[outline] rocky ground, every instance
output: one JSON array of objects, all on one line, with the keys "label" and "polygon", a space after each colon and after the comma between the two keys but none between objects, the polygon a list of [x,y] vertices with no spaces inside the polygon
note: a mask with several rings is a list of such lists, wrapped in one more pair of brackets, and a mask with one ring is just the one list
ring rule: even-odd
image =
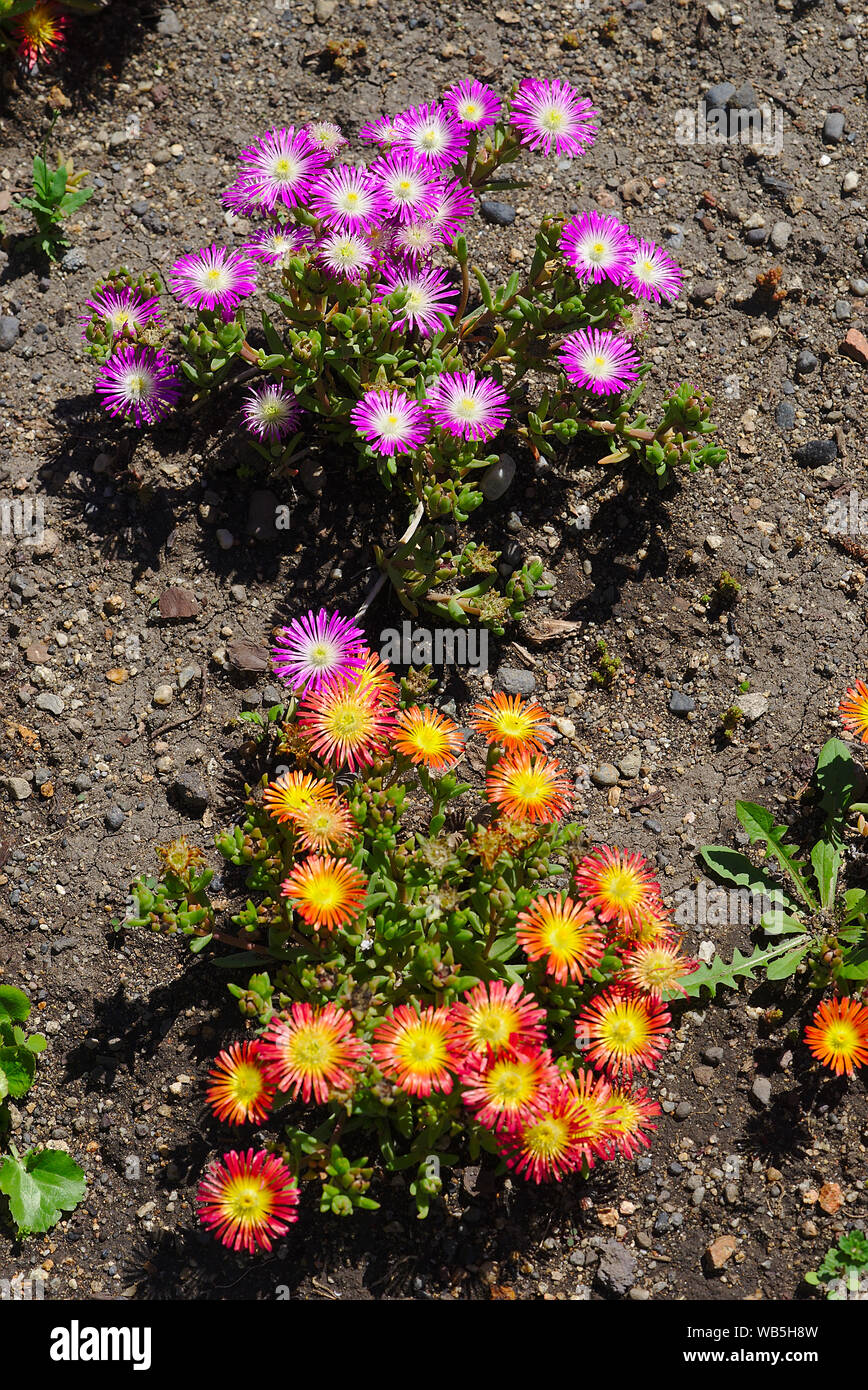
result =
[{"label": "rocky ground", "polygon": [[[306,600],[357,604],[372,576],[370,542],[393,523],[369,489],[349,491],[328,458],[289,493],[294,525],[280,541],[262,525],[276,495],[238,466],[229,418],[185,416],[142,439],[110,424],[95,405],[76,317],[97,276],[115,264],[164,270],[185,250],[229,237],[219,201],[240,147],[265,126],[328,116],[347,127],[429,97],[469,72],[504,89],[527,73],[566,76],[601,109],[601,138],[580,164],[525,162],[531,180],[502,222],[474,227],[473,254],[488,274],[526,259],[543,211],[609,208],[670,250],[688,274],[680,302],[653,315],[651,397],[686,377],[712,392],[728,463],[660,497],[610,483],[587,453],[565,455],[543,474],[522,458],[515,483],[483,523],[494,540],[544,557],[555,588],[491,654],[491,675],[448,678],[439,695],[458,711],[490,684],[533,690],[559,721],[559,754],[576,775],[578,812],[590,839],[631,845],[655,861],[667,896],[697,881],[696,848],[736,840],[733,800],[746,795],[791,816],[845,685],[865,674],[867,541],[838,542],[825,530],[830,500],[861,500],[866,409],[868,238],[864,193],[866,26],[857,4],[571,3],[407,7],[398,0],[317,0],[317,4],[179,0],[169,9],[116,2],[100,20],[73,24],[69,58],[29,80],[7,78],[0,121],[0,402],[2,499],[40,498],[47,530],[38,546],[0,540],[3,825],[0,831],[0,976],[29,990],[50,1045],[27,1103],[13,1113],[15,1141],[65,1143],[89,1172],[87,1201],[48,1236],[17,1245],[0,1234],[0,1277],[42,1269],[52,1298],[445,1298],[791,1299],[840,1231],[866,1222],[868,1115],[864,1087],[820,1076],[799,1041],[808,1003],[764,989],[679,1011],[676,1039],[654,1084],[665,1111],[651,1154],[551,1196],[467,1167],[453,1178],[444,1207],[418,1228],[398,1187],[382,1192],[383,1212],[338,1231],[307,1218],[269,1260],[238,1262],[195,1229],[191,1193],[214,1142],[201,1087],[207,1061],[236,1018],[214,968],[170,941],[112,930],[133,877],[154,868],[152,846],[182,830],[202,845],[234,819],[245,775],[237,713],[275,698],[243,652]],[[22,190],[52,109],[60,114],[50,141],[90,170],[95,193],[71,226],[72,247],[51,274],[14,254],[23,219],[7,205]],[[707,107],[769,105],[783,121],[780,148],[682,142]],[[695,925],[686,937],[703,955],[747,945],[748,928]],[[720,615],[706,600],[724,569],[742,586],[736,607]],[[611,690],[592,682],[600,639],[622,664]],[[187,617],[164,617],[166,590],[180,587],[196,596]],[[747,716],[732,743],[721,737],[721,716],[738,698]],[[370,636],[402,617],[384,602]],[[778,268],[776,301],[755,278]]]}]

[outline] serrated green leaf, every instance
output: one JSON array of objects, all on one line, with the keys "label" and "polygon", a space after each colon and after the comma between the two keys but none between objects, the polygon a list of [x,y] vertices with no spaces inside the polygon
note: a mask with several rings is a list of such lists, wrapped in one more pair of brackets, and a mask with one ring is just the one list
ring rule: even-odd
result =
[{"label": "serrated green leaf", "polygon": [[754,803],[738,801],[736,805],[736,813],[752,844],[762,842],[788,875],[805,903],[813,909],[817,908],[816,900],[804,874],[804,865],[796,857],[791,848],[783,843],[788,827],[776,824],[772,815],[767,809]]},{"label": "serrated green leaf", "polygon": [[768,964],[766,968],[766,979],[771,980],[779,980],[791,977],[796,971],[808,949],[810,943],[805,943]]},{"label": "serrated green leaf", "polygon": [[741,852],[724,846],[706,846],[700,852],[700,856],[715,877],[757,895],[766,895],[774,906],[783,910],[791,906],[784,889],[763,867],[757,866]]},{"label": "serrated green leaf", "polygon": [[848,748],[841,740],[833,738],[827,741],[819,753],[813,779],[822,793],[821,808],[825,813],[830,827],[836,827],[840,825],[853,799],[860,780],[860,770]]},{"label": "serrated green leaf", "polygon": [[25,1045],[31,1053],[38,1054],[43,1052],[47,1046],[47,1040],[44,1035],[37,1033],[33,1033],[27,1038]]},{"label": "serrated green leaf", "polygon": [[46,1232],[61,1219],[63,1212],[73,1210],[83,1198],[87,1185],[84,1173],[67,1152],[60,1150],[45,1150],[38,1153],[31,1150],[22,1158],[8,1157],[0,1170],[0,1191],[9,1198],[10,1211],[20,1235]]},{"label": "serrated green leaf", "polygon": [[708,989],[713,998],[718,987],[737,989],[740,979],[753,979],[756,971],[769,962],[793,950],[792,944],[787,942],[765,950],[757,946],[750,957],[745,957],[739,949],[735,948],[732,961],[728,963],[720,957],[715,957],[710,964],[700,966],[698,970],[683,978],[681,983],[689,996],[698,997],[703,987]]},{"label": "serrated green leaf", "polygon": [[30,1012],[30,1003],[26,994],[16,987],[5,985],[0,985],[0,1021],[12,1020],[18,1022],[26,1021]]},{"label": "serrated green leaf", "polygon": [[5,1074],[8,1085],[8,1093],[14,1100],[26,1094],[32,1083],[35,1074],[36,1062],[32,1052],[23,1047],[2,1047],[0,1051],[0,1066]]}]

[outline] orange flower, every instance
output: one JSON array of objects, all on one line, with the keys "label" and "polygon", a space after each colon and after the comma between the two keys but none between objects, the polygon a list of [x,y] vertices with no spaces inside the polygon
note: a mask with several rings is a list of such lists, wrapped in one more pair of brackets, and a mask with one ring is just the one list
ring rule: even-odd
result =
[{"label": "orange flower", "polygon": [[415,707],[401,712],[396,717],[396,734],[393,741],[395,749],[411,758],[414,764],[422,764],[435,773],[444,773],[453,767],[463,748],[463,740],[457,725],[434,709]]},{"label": "orange flower", "polygon": [[636,852],[631,853],[601,845],[578,864],[575,870],[574,879],[577,893],[589,906],[593,907],[603,923],[613,922],[620,931],[638,930],[645,916],[650,913],[658,918],[662,913],[661,893],[659,885],[642,855]]},{"label": "orange flower", "polygon": [[376,757],[387,756],[389,739],[393,731],[394,723],[391,711],[382,704],[377,688],[373,685],[343,678],[306,695],[301,702],[299,713],[299,727],[314,754],[337,767],[347,766],[351,771],[373,763]]},{"label": "orange flower", "polygon": [[429,1007],[420,1011],[408,1005],[402,1005],[374,1031],[373,1057],[385,1075],[409,1095],[426,1096],[434,1092],[449,1094],[453,1086],[452,1072],[458,1068],[458,1058],[453,1039],[453,1024],[449,1009]]},{"label": "orange flower", "polygon": [[498,1136],[500,1149],[508,1165],[525,1178],[539,1183],[553,1179],[560,1180],[568,1173],[581,1169],[584,1155],[581,1140],[581,1124],[576,1110],[574,1081],[568,1074],[548,1088],[541,1102],[538,1114],[515,1132],[505,1131]]},{"label": "orange flower", "polygon": [[652,1070],[668,1045],[667,1025],[672,1021],[668,1010],[631,990],[609,989],[592,999],[576,1020],[576,1040],[581,1047],[589,1040],[592,1044],[587,1054],[587,1059],[594,1067],[605,1070],[610,1077],[622,1074],[629,1079],[642,1065]]},{"label": "orange flower", "polygon": [[839,705],[839,713],[846,728],[860,737],[863,742],[868,742],[868,687],[862,680],[857,680],[854,686],[847,689]]},{"label": "orange flower", "polygon": [[262,1123],[268,1116],[274,1097],[274,1090],[265,1073],[259,1042],[247,1041],[242,1044],[237,1042],[219,1053],[209,1074],[213,1081],[206,1093],[206,1099],[218,1119],[233,1124],[248,1122]]},{"label": "orange flower", "polygon": [[266,810],[277,822],[285,822],[291,820],[296,812],[314,802],[334,798],[336,794],[334,786],[326,780],[314,778],[312,775],[296,771],[282,774],[275,782],[268,784],[263,793],[263,802]]},{"label": "orange flower", "polygon": [[483,734],[488,744],[500,744],[508,753],[525,750],[542,752],[553,740],[554,734],[546,727],[547,713],[535,702],[524,701],[519,695],[511,697],[502,692],[497,692],[492,696],[481,700],[471,709],[469,721],[472,727]]},{"label": "orange flower", "polygon": [[482,982],[464,994],[464,1002],[453,1004],[452,1011],[455,1043],[462,1053],[496,1051],[506,1048],[524,1050],[536,1047],[545,1042],[545,1010],[539,1006],[532,995],[523,993],[520,982],[513,983],[508,989],[503,981]]},{"label": "orange flower", "polygon": [[304,921],[311,925],[328,929],[344,926],[358,916],[363,907],[367,884],[366,876],[346,861],[327,856],[310,855],[307,859],[295,865],[289,876],[281,885],[281,893],[290,899]]},{"label": "orange flower", "polygon": [[309,1004],[297,1002],[292,1005],[288,1015],[274,1015],[260,1041],[261,1054],[271,1080],[282,1092],[292,1091],[294,1099],[301,1095],[305,1103],[313,1099],[325,1105],[333,1091],[349,1091],[353,1089],[367,1056],[367,1046],[354,1034],[352,1014],[332,1004],[313,1010]]},{"label": "orange flower", "polygon": [[399,698],[400,688],[389,666],[367,648],[363,647],[360,654],[364,664],[359,672],[350,678],[360,689],[365,688],[373,691],[384,705],[394,705]]},{"label": "orange flower", "polygon": [[558,1080],[559,1074],[549,1051],[543,1049],[533,1052],[520,1052],[505,1050],[497,1054],[471,1054],[464,1062],[460,1075],[464,1103],[474,1110],[476,1122],[493,1129],[514,1131],[533,1122],[542,1109],[548,1088]]},{"label": "orange flower", "polygon": [[656,1131],[655,1117],[661,1113],[661,1106],[649,1097],[646,1088],[631,1091],[616,1086],[612,1091],[611,1099],[616,1111],[615,1119],[614,1140],[618,1152],[628,1159],[634,1158],[642,1148],[650,1148],[650,1141],[645,1131]]},{"label": "orange flower", "polygon": [[18,42],[18,54],[23,63],[31,70],[38,61],[47,61],[49,50],[62,42],[62,32],[66,21],[54,3],[44,3],[40,0],[31,9],[18,16],[13,22],[13,33]]},{"label": "orange flower", "polygon": [[560,764],[554,760],[525,750],[502,758],[488,774],[486,780],[486,794],[489,801],[495,805],[507,816],[520,821],[554,822],[560,819],[571,803],[572,795],[569,782]]},{"label": "orange flower", "polygon": [[527,911],[519,913],[516,924],[516,939],[530,961],[546,957],[546,971],[563,985],[569,978],[580,985],[583,981],[584,973],[594,968],[602,957],[605,946],[604,935],[597,925],[592,911],[575,903],[568,896],[564,901],[558,893],[537,898]]},{"label": "orange flower", "polygon": [[868,1008],[849,998],[823,1000],[815,1013],[812,1024],[806,1027],[804,1038],[813,1056],[840,1076],[845,1073],[849,1076],[868,1061]]},{"label": "orange flower", "polygon": [[314,800],[292,813],[290,818],[296,830],[301,845],[306,849],[314,851],[324,851],[330,849],[345,849],[357,834],[358,826],[345,802],[337,798]]},{"label": "orange flower", "polygon": [[683,979],[699,967],[699,961],[682,955],[679,950],[679,943],[672,940],[654,940],[640,945],[625,956],[624,963],[623,979],[654,1000],[661,1000],[665,992],[676,991],[686,997],[687,991],[683,983]]}]

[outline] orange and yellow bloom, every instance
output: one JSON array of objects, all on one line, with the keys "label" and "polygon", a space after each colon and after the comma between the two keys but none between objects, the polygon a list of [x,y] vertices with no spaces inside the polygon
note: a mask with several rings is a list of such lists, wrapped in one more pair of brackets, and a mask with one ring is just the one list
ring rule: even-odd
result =
[{"label": "orange and yellow bloom", "polygon": [[661,1112],[661,1106],[649,1096],[645,1087],[632,1092],[618,1085],[612,1089],[611,1098],[615,1111],[613,1138],[618,1152],[627,1158],[633,1158],[644,1148],[651,1147],[647,1131],[655,1131],[657,1127],[655,1121]]},{"label": "orange and yellow bloom", "polygon": [[266,1074],[260,1043],[252,1041],[236,1043],[219,1053],[209,1074],[212,1082],[206,1093],[206,1099],[217,1118],[231,1124],[241,1124],[247,1122],[262,1123],[268,1116],[274,1097],[274,1088]]},{"label": "orange and yellow bloom", "polygon": [[668,1028],[671,1018],[667,1009],[635,991],[615,986],[595,996],[576,1019],[576,1037],[579,1047],[590,1041],[586,1060],[612,1077],[623,1075],[628,1080],[641,1066],[653,1070],[668,1044]]},{"label": "orange and yellow bloom", "polygon": [[387,756],[394,723],[391,708],[383,704],[376,686],[370,683],[344,678],[332,682],[302,699],[299,711],[299,727],[314,754],[325,762],[339,768],[345,766],[351,771],[370,765],[378,758]]},{"label": "orange and yellow bloom", "polygon": [[545,1010],[539,1006],[533,996],[524,992],[520,983],[516,982],[508,988],[502,980],[481,983],[465,993],[463,1002],[453,1004],[454,1042],[462,1054],[507,1049],[530,1050],[545,1042]]},{"label": "orange and yellow bloom", "polygon": [[246,1152],[230,1151],[209,1166],[197,1190],[199,1218],[223,1244],[237,1251],[242,1250],[252,1253],[258,1248],[271,1251],[273,1239],[283,1236],[298,1218],[297,1209],[299,1194],[295,1178],[283,1160],[275,1155],[250,1149]]},{"label": "orange and yellow bloom", "polygon": [[453,1086],[453,1073],[459,1065],[458,1056],[453,1037],[453,1025],[450,1009],[429,1007],[420,1011],[410,1005],[400,1005],[389,1018],[374,1030],[373,1057],[385,1076],[410,1095],[426,1096],[434,1092],[449,1094]]},{"label": "orange and yellow bloom", "polygon": [[334,798],[337,794],[332,784],[324,779],[319,779],[300,771],[283,773],[276,781],[267,785],[263,793],[263,802],[266,810],[277,821],[283,823],[291,820],[296,813],[315,802]]},{"label": "orange and yellow bloom", "polygon": [[622,932],[637,931],[647,913],[658,918],[662,913],[661,890],[644,857],[636,851],[631,853],[601,845],[578,863],[574,877],[577,894],[592,908],[603,923],[611,923]]},{"label": "orange and yellow bloom", "polygon": [[538,1114],[525,1125],[514,1131],[506,1131],[499,1136],[499,1145],[508,1165],[527,1180],[539,1183],[553,1179],[558,1180],[582,1167],[583,1153],[580,1122],[576,1110],[572,1078],[568,1075],[550,1086],[541,1101]]},{"label": "orange and yellow bloom", "polygon": [[654,1000],[661,1000],[665,992],[674,991],[686,996],[687,992],[683,980],[699,967],[699,961],[682,955],[679,949],[679,943],[670,939],[660,939],[641,944],[627,954],[624,961],[623,979]]},{"label": "orange and yellow bloom", "polygon": [[486,796],[504,815],[519,821],[534,821],[548,823],[560,820],[571,803],[572,795],[570,784],[561,765],[557,761],[526,750],[503,757],[488,774],[486,780]]},{"label": "orange and yellow bloom", "polygon": [[868,1063],[868,1007],[849,998],[831,998],[823,1001],[815,1012],[812,1023],[805,1028],[804,1039],[812,1055],[837,1075],[853,1075],[855,1070]]},{"label": "orange and yellow bloom", "polygon": [[558,1080],[559,1074],[549,1051],[543,1049],[533,1052],[502,1051],[496,1054],[472,1054],[465,1059],[460,1075],[464,1103],[474,1111],[475,1120],[488,1128],[513,1131],[529,1124],[537,1117],[545,1101],[547,1089]]},{"label": "orange and yellow bloom", "polygon": [[453,721],[432,708],[415,706],[410,709],[402,711],[396,717],[396,730],[393,740],[394,749],[411,759],[413,763],[423,765],[432,772],[439,774],[449,771],[455,764],[463,748],[463,741],[460,731]]},{"label": "orange and yellow bloom", "polygon": [[290,819],[296,831],[300,845],[305,849],[317,852],[346,849],[358,833],[359,828],[346,803],[341,798],[334,797],[314,800],[290,814]]},{"label": "orange and yellow bloom", "polygon": [[606,1077],[585,1069],[581,1069],[570,1076],[570,1081],[582,1155],[589,1168],[593,1167],[597,1158],[609,1160],[615,1152],[614,1136],[617,1122],[617,1109],[612,1097],[612,1088]]},{"label": "orange and yellow bloom", "polygon": [[260,1041],[260,1050],[270,1081],[283,1092],[292,1092],[293,1097],[325,1104],[334,1091],[346,1092],[354,1089],[367,1057],[367,1045],[355,1035],[351,1014],[331,1003],[315,1010],[306,1003],[297,1002],[292,1005],[287,1015],[274,1015]]},{"label": "orange and yellow bloom", "polygon": [[839,713],[843,723],[846,728],[857,735],[864,742],[868,742],[868,686],[862,680],[857,680],[853,687],[848,688],[839,705]]},{"label": "orange and yellow bloom", "polygon": [[489,745],[500,745],[508,752],[518,752],[523,750],[543,752],[553,740],[554,735],[546,723],[548,717],[545,711],[535,702],[523,700],[521,696],[509,696],[502,692],[497,692],[492,696],[481,700],[471,710],[469,722],[476,731],[482,733]]},{"label": "orange and yellow bloom", "polygon": [[363,909],[367,886],[366,876],[343,859],[312,854],[306,859],[296,864],[281,886],[281,893],[290,899],[295,909],[307,924],[329,930],[348,925]]},{"label": "orange and yellow bloom", "polygon": [[529,909],[519,914],[516,924],[517,941],[531,962],[544,958],[546,971],[562,984],[569,980],[581,984],[586,973],[598,964],[604,952],[605,940],[592,911],[574,902],[568,897],[564,900],[556,893],[536,899]]}]

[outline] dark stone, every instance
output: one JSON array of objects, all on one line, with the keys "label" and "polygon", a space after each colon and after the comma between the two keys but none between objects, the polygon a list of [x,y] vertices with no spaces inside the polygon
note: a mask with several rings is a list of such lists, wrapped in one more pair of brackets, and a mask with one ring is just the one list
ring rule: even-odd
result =
[{"label": "dark stone", "polygon": [[825,142],[835,144],[840,142],[843,136],[845,124],[845,117],[843,112],[830,112],[826,117],[822,134]]},{"label": "dark stone", "polygon": [[119,806],[112,805],[105,814],[104,821],[107,829],[113,832],[117,832],[123,826],[125,819],[125,815]]},{"label": "dark stone", "polygon": [[708,91],[705,98],[706,110],[723,109],[736,92],[736,88],[731,82],[725,81],[712,86]]},{"label": "dark stone", "polygon": [[834,439],[809,441],[795,451],[796,460],[802,465],[808,467],[817,467],[834,462],[838,457],[838,446]]},{"label": "dark stone", "polygon": [[4,352],[10,350],[18,338],[20,331],[20,323],[18,318],[12,315],[3,315],[0,319],[0,351]]},{"label": "dark stone", "polygon": [[775,420],[777,425],[781,428],[788,431],[793,429],[795,424],[795,407],[791,401],[780,401],[776,407],[775,412]]},{"label": "dark stone", "polygon": [[676,715],[683,716],[690,712],[694,711],[696,707],[696,703],[693,698],[679,691],[674,691],[670,693],[669,704],[669,711]]},{"label": "dark stone", "polygon": [[171,785],[170,791],[183,810],[195,815],[202,814],[209,804],[209,793],[203,778],[197,771],[185,771],[176,778]]},{"label": "dark stone", "polygon": [[508,694],[526,696],[532,694],[536,687],[536,679],[531,672],[507,666],[501,666],[498,670],[495,677],[495,685]]},{"label": "dark stone", "polygon": [[803,375],[809,374],[815,370],[819,364],[818,359],[814,353],[809,350],[805,349],[798,354],[795,365],[795,369],[798,374]]},{"label": "dark stone", "polygon": [[484,220],[492,224],[500,226],[510,226],[515,221],[516,211],[511,205],[495,200],[481,199],[480,204],[480,212]]}]

